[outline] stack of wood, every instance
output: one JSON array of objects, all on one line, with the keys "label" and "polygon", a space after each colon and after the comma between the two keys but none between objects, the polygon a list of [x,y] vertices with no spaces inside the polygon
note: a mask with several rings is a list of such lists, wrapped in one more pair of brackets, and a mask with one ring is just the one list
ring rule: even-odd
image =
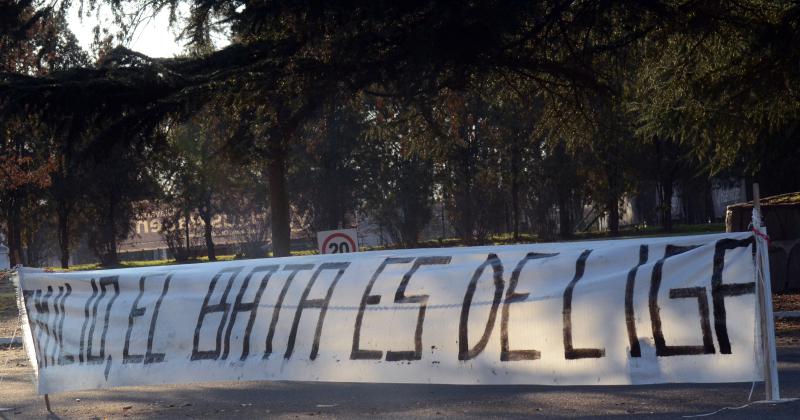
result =
[{"label": "stack of wood", "polygon": [[[761,209],[770,239],[769,257],[772,288],[773,292],[800,291],[800,191],[761,199]],[[726,215],[726,232],[749,231],[751,227],[753,202],[728,205]]]}]

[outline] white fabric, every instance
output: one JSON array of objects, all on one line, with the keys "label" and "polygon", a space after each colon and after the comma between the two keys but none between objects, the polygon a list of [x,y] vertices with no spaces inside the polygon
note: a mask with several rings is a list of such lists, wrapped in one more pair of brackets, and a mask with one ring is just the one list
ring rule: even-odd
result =
[{"label": "white fabric", "polygon": [[736,382],[762,379],[760,343],[756,342],[753,243],[750,232],[694,236],[480,247],[386,251],[66,273],[24,269],[18,272],[26,341],[40,394],[117,386],[232,380],[279,380],[472,384],[533,384],[556,385],[639,384],[674,382]]}]

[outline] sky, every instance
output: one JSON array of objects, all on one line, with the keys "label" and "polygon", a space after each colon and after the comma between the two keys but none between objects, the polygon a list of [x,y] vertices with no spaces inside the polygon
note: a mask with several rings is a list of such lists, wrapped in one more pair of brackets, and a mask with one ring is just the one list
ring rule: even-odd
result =
[{"label": "sky", "polygon": [[[172,57],[183,52],[183,45],[175,40],[176,28],[169,28],[169,16],[168,11],[163,11],[153,18],[146,21],[137,28],[130,44],[125,46],[135,51],[140,52],[151,57]],[[79,2],[74,2],[68,17],[69,26],[84,49],[91,53],[91,46],[93,39],[93,29],[97,24],[98,18],[95,13],[90,16],[79,17]],[[111,26],[110,12],[101,10],[99,14],[103,26]],[[116,26],[112,32],[116,32]]]}]

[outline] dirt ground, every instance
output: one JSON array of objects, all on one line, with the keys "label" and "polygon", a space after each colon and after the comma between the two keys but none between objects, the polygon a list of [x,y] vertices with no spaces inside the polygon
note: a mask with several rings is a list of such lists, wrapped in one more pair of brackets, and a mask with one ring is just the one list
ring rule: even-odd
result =
[{"label": "dirt ground", "polygon": [[[18,312],[14,293],[0,293],[0,338],[7,337],[11,337],[17,326]],[[17,335],[21,334],[21,331],[17,330]]]},{"label": "dirt ground", "polygon": [[[529,418],[535,416],[543,418],[640,418],[671,419],[708,414],[723,410],[713,418],[749,419],[753,418],[796,419],[800,401],[779,404],[754,402],[764,399],[763,383],[753,383],[752,403],[748,405],[751,383],[715,384],[674,384],[639,386],[592,386],[570,387],[536,386],[468,386],[409,384],[368,384],[301,382],[223,382],[160,386],[127,387],[105,390],[61,393],[49,396],[54,414],[48,414],[42,397],[35,394],[31,381],[31,371],[21,347],[16,346],[0,352],[0,419],[59,418],[99,419],[114,418],[168,419],[181,418],[440,418]],[[800,397],[800,347],[778,346],[781,391],[784,398]]]},{"label": "dirt ground", "polygon": [[[776,319],[775,323],[777,340],[779,346],[785,345],[800,346],[800,319]],[[773,296],[773,303],[774,311],[800,311],[800,293],[794,293],[792,294],[782,294]]]},{"label": "dirt ground", "polygon": [[780,294],[773,296],[773,306],[775,311],[800,311],[800,292],[794,292],[792,293]]}]

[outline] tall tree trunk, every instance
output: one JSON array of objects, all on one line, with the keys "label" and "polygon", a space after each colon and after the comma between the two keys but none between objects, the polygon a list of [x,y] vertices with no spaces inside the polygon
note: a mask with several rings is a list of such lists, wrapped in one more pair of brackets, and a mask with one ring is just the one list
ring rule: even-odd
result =
[{"label": "tall tree trunk", "polygon": [[713,189],[710,180],[705,180],[704,185],[703,196],[705,213],[703,217],[702,223],[708,222],[710,223],[715,221],[716,217],[714,210],[713,197]]},{"label": "tall tree trunk", "polygon": [[13,201],[9,194],[8,201],[9,199],[8,207],[4,208],[4,213],[6,224],[6,229],[5,233],[6,239],[6,244],[5,244],[8,248],[8,257],[12,268],[16,265],[16,260],[14,259],[13,246],[14,225],[11,223],[12,215],[11,205]]},{"label": "tall tree trunk", "polygon": [[[413,248],[417,246],[419,235],[418,223],[419,219],[418,209],[416,208],[414,203],[406,202],[400,205],[403,216],[399,224],[398,228],[403,246]],[[408,196],[408,192],[403,192],[400,196]]]},{"label": "tall tree trunk", "polygon": [[563,185],[558,185],[557,200],[559,219],[559,236],[562,238],[567,238],[572,237],[573,229],[570,211],[569,192]]},{"label": "tall tree trunk", "polygon": [[70,237],[69,232],[69,217],[70,213],[69,208],[63,199],[59,199],[57,207],[58,223],[58,237],[61,268],[69,268]]},{"label": "tall tree trunk", "polygon": [[10,194],[10,203],[6,220],[7,224],[7,237],[9,252],[10,264],[13,267],[19,264],[24,264],[22,249],[21,224],[21,217],[20,213],[21,201],[18,193],[15,191]]},{"label": "tall tree trunk", "polygon": [[464,245],[472,245],[474,242],[474,224],[472,208],[472,200],[471,187],[467,185],[462,193],[462,197],[461,224],[461,234]]},{"label": "tall tree trunk", "polygon": [[[562,238],[568,238],[572,236],[575,228],[571,213],[572,199],[572,192],[575,186],[575,172],[571,158],[567,153],[566,144],[564,140],[559,139],[553,151],[553,157],[557,165],[557,172],[553,180],[556,191],[559,221],[559,236]],[[545,223],[549,223],[549,215],[544,221],[540,221],[539,224]],[[545,231],[550,232],[550,228]],[[549,213],[548,209],[545,213]]]},{"label": "tall tree trunk", "polygon": [[117,249],[116,215],[116,197],[111,199],[109,207],[108,220],[107,219],[108,226],[107,249],[106,265],[113,266],[119,264]]},{"label": "tall tree trunk", "polygon": [[204,235],[207,251],[209,261],[216,261],[215,246],[213,241],[212,232],[213,227],[211,221],[211,213],[206,211],[203,215],[204,227]]},{"label": "tall tree trunk", "polygon": [[[456,209],[460,215],[461,234],[464,245],[472,245],[474,242],[475,224],[473,210],[473,198],[472,194],[474,174],[473,167],[470,158],[471,149],[460,150],[461,156],[461,168],[463,172],[461,180],[456,177],[456,194],[453,196],[462,198],[460,204],[456,198],[456,204],[460,209]],[[461,183],[460,187],[457,185]]]},{"label": "tall tree trunk", "polygon": [[662,226],[665,232],[671,232],[673,227],[672,216],[672,198],[674,193],[673,188],[673,184],[671,180],[666,182],[662,182],[660,188],[661,202],[660,204],[662,212]]},{"label": "tall tree trunk", "polygon": [[622,187],[621,187],[623,175],[619,167],[612,163],[606,165],[606,170],[608,186],[608,193],[606,206],[608,211],[608,228],[612,236],[615,236],[619,234],[619,224],[620,218],[619,203],[621,196]]},{"label": "tall tree trunk", "polygon": [[25,251],[25,256],[24,258],[28,266],[35,267],[41,265],[40,256],[40,252],[33,245],[35,241],[34,232],[29,225],[26,224],[26,228],[24,230],[25,243],[27,244]]},{"label": "tall tree trunk", "polygon": [[185,227],[184,225],[185,233],[186,257],[187,261],[191,256],[190,247],[190,221],[191,223],[190,211],[187,206],[184,216]]},{"label": "tall tree trunk", "polygon": [[289,206],[286,175],[286,151],[279,141],[273,140],[267,164],[272,228],[272,246],[273,256],[280,257],[290,255],[290,236],[291,232]]},{"label": "tall tree trunk", "polygon": [[272,238],[272,247],[273,257],[290,256],[291,232],[290,211],[287,184],[286,163],[288,152],[288,146],[301,123],[324,102],[330,92],[318,92],[311,100],[306,102],[298,109],[291,110],[283,104],[277,104],[277,124],[270,134],[268,142],[267,171],[271,216]]},{"label": "tall tree trunk", "polygon": [[673,186],[675,182],[675,175],[678,171],[677,162],[669,157],[675,155],[674,150],[675,145],[670,138],[664,139],[656,137],[654,140],[655,151],[657,159],[656,174],[657,172],[657,189],[659,196],[659,205],[661,224],[664,231],[671,232],[673,227],[672,220],[672,208]]},{"label": "tall tree trunk", "polygon": [[609,213],[608,216],[608,227],[611,234],[615,236],[619,234],[619,220],[620,216],[618,198],[619,198],[616,193],[612,192],[607,204]]},{"label": "tall tree trunk", "polygon": [[517,150],[513,150],[511,160],[511,199],[513,223],[513,237],[514,241],[518,241],[519,239],[520,211],[519,194],[520,187],[519,176],[519,153]]},{"label": "tall tree trunk", "polygon": [[446,237],[446,222],[445,217],[446,195],[446,187],[442,182],[441,186],[442,192],[441,204],[440,208],[441,230],[440,242],[441,244]]}]

